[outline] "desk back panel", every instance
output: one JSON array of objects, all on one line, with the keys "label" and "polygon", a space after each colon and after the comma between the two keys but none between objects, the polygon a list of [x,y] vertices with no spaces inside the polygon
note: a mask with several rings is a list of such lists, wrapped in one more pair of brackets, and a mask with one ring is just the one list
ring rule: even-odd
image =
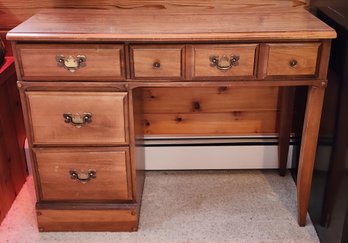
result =
[{"label": "desk back panel", "polygon": [[278,111],[278,97],[279,89],[275,87],[242,87],[229,88],[225,87],[210,87],[200,88],[197,87],[193,88],[144,88],[144,97],[145,135],[168,135],[172,134],[189,135],[222,135],[265,134],[276,133],[276,118]]}]

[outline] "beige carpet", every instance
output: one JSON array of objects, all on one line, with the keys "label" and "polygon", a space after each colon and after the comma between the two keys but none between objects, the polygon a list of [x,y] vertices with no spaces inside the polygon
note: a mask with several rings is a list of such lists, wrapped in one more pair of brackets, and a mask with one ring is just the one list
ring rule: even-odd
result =
[{"label": "beige carpet", "polygon": [[306,242],[319,242],[312,224],[308,221],[307,226],[302,228],[297,225],[296,216],[296,191],[294,182],[289,175],[283,178],[278,176],[276,171],[245,170],[239,171],[191,172],[147,172],[144,193],[139,232],[133,233],[83,233],[38,233],[36,226],[34,207],[35,199],[32,178],[27,181],[8,215],[0,227],[0,242],[16,242],[20,243],[31,242],[89,242],[93,243],[108,242]]}]

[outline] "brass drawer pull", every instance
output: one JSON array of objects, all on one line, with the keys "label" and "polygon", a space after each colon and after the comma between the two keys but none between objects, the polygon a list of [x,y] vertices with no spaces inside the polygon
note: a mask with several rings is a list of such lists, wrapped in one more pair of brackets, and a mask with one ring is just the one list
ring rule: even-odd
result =
[{"label": "brass drawer pull", "polygon": [[91,123],[92,121],[92,114],[88,112],[88,113],[79,114],[79,113],[74,114],[68,113],[64,113],[63,115],[65,124],[66,123],[70,123],[74,126],[78,128],[80,128],[87,123]]},{"label": "brass drawer pull", "polygon": [[64,55],[58,55],[57,54],[56,59],[58,66],[64,67],[64,68],[73,73],[74,72],[78,69],[83,67],[86,66],[86,61],[87,59],[85,55],[77,55],[76,58],[72,56],[68,56],[66,59]]},{"label": "brass drawer pull", "polygon": [[69,172],[71,179],[76,180],[84,184],[88,182],[92,179],[95,179],[96,177],[96,171],[94,170],[89,170],[88,173],[80,173],[80,174],[75,170],[70,170]]},{"label": "brass drawer pull", "polygon": [[292,59],[291,61],[290,59],[289,65],[294,68],[295,67],[297,66],[298,62],[296,59]]},{"label": "brass drawer pull", "polygon": [[209,58],[211,63],[210,64],[211,67],[215,67],[220,70],[222,71],[226,71],[230,69],[234,66],[238,66],[239,65],[238,60],[239,62],[240,56],[238,55],[234,55],[230,57],[224,55],[220,58],[219,56],[212,56]]}]

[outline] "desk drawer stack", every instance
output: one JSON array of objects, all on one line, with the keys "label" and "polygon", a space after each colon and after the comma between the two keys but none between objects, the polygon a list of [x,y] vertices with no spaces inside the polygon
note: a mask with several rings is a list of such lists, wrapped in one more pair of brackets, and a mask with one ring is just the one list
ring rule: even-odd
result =
[{"label": "desk drawer stack", "polygon": [[[123,45],[108,44],[27,44],[17,44],[16,49],[20,62],[18,66],[24,82],[20,83],[22,99],[26,106],[28,137],[30,141],[34,166],[38,201],[37,208],[39,231],[74,230],[123,230],[132,231],[137,228],[137,206],[131,203],[133,199],[132,181],[130,161],[128,108],[128,94],[124,85],[117,85],[115,81],[124,79],[124,66]],[[104,218],[107,213],[110,217],[99,222],[95,222],[95,217]],[[66,217],[56,218],[55,214],[60,215],[66,214]]]},{"label": "desk drawer stack", "polygon": [[[308,124],[320,114],[323,91],[326,85],[327,58],[330,50],[330,39],[335,35],[332,30],[303,11],[291,13],[295,22],[288,34],[283,32],[283,26],[271,17],[263,21],[274,23],[260,28],[251,25],[255,20],[252,13],[242,26],[248,26],[253,30],[244,34],[235,26],[220,25],[219,14],[213,12],[208,16],[192,15],[189,20],[181,13],[165,15],[145,14],[136,22],[135,13],[130,10],[116,11],[47,10],[35,16],[7,34],[15,49],[16,65],[28,136],[34,167],[34,175],[36,187],[38,224],[40,231],[136,231],[138,226],[142,191],[144,180],[143,134],[149,122],[144,119],[144,90],[151,88],[174,90],[179,93],[184,89],[210,90],[214,87],[219,94],[233,87],[258,88],[267,87],[311,86],[304,132],[307,136],[302,144],[302,161],[307,160],[299,180],[299,187],[305,190],[299,193],[299,224],[304,225],[308,206],[307,189],[310,184],[313,149],[316,139],[318,123]],[[280,142],[280,154],[287,155],[287,148],[289,127],[284,116],[280,123],[282,137],[288,137]],[[206,134],[220,135],[218,125],[241,119],[234,112],[227,120],[211,122]],[[190,101],[198,118],[205,106],[198,102]],[[169,122],[185,125],[185,118],[178,116]],[[232,15],[223,15],[230,21],[235,20]],[[133,16],[135,21],[127,21],[127,17]],[[311,24],[317,27],[313,30],[307,27]],[[190,32],[181,34],[181,29]],[[285,170],[283,161],[280,167]],[[308,30],[312,33],[309,39]]]}]

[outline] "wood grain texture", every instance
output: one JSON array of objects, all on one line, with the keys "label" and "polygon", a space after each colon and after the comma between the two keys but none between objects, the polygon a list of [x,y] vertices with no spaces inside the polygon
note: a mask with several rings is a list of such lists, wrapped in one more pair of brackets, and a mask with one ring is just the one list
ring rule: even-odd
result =
[{"label": "wood grain texture", "polygon": [[211,11],[220,12],[225,12],[233,9],[262,11],[266,10],[269,11],[275,8],[283,9],[289,12],[305,6],[304,0],[248,0],[247,2],[243,0],[190,0],[186,1],[176,0],[106,0],[96,2],[92,0],[61,1],[47,0],[40,1],[34,0],[19,0],[15,1],[9,0],[2,0],[0,6],[2,10],[0,16],[0,23],[1,29],[10,29],[24,21],[42,9],[55,8],[89,9],[94,10],[106,9],[113,10],[132,10],[137,14],[144,11],[159,11],[166,13],[176,11],[185,11],[190,13]]},{"label": "wood grain texture", "polygon": [[7,57],[4,65],[0,69],[0,193],[1,197],[0,204],[0,223],[3,220],[25,181],[27,173],[26,163],[24,153],[24,145],[25,133],[23,127],[23,116],[22,116],[20,103],[18,102],[19,98],[18,90],[16,88],[16,79],[13,58]]},{"label": "wood grain texture", "polygon": [[[128,149],[121,148],[92,150],[82,149],[75,149],[34,149],[35,160],[39,176],[39,180],[41,191],[41,196],[40,200],[47,201],[79,201],[88,200],[93,201],[130,200],[132,197],[131,188],[131,184],[128,180],[127,168],[129,163],[129,158]],[[92,179],[86,183],[82,183],[77,180],[71,179],[70,170],[75,170],[82,177],[86,177],[85,175],[91,170],[96,171],[96,178]]]},{"label": "wood grain texture", "polygon": [[[268,62],[267,75],[273,76],[292,75],[315,75],[317,71],[317,64],[318,54],[320,43],[310,43],[292,44],[286,43],[288,44],[268,44],[269,48],[269,57]],[[296,61],[296,65],[292,66],[290,64],[291,61]]]},{"label": "wood grain texture", "polygon": [[308,208],[311,187],[314,164],[315,157],[317,144],[318,135],[320,123],[321,112],[323,103],[325,89],[316,87],[309,87],[307,101],[305,118],[303,128],[299,161],[298,173],[297,180],[298,220],[300,226],[305,226]]},{"label": "wood grain texture", "polygon": [[[185,67],[185,59],[184,46],[176,45],[178,46],[172,46],[160,45],[158,46],[131,46],[131,70],[133,70],[131,74],[131,78],[149,78],[153,79],[160,78],[172,78],[178,80],[182,79],[182,75]],[[154,66],[158,64],[158,67]]]},{"label": "wood grain texture", "polygon": [[2,128],[1,126],[0,133],[0,176],[1,174],[0,181],[0,192],[2,196],[0,203],[0,222],[2,222],[16,197],[16,192],[12,179],[11,171],[8,165],[8,154],[6,142],[3,133]]},{"label": "wood grain texture", "polygon": [[[259,40],[274,40],[323,39],[336,38],[336,32],[304,9],[293,11],[277,9],[279,11],[263,11],[257,12],[251,9],[243,11],[239,8],[226,10],[225,12],[208,9],[202,12],[198,11],[192,12],[179,10],[168,12],[159,10],[153,11],[149,10],[145,11],[133,10],[96,10],[52,9],[43,11],[28,20],[10,31],[7,35],[8,40],[23,40],[60,41],[74,41],[79,40],[80,42],[91,41],[145,41],[149,42],[160,41],[205,41],[213,39],[222,41]],[[107,26],[117,26],[117,28],[111,28]],[[195,23],[195,28],[192,28],[192,23]],[[283,17],[286,12],[287,18]]]},{"label": "wood grain texture", "polygon": [[[74,80],[118,80],[123,79],[124,74],[123,53],[123,46],[121,45],[110,44],[106,45],[90,44],[85,45],[77,44],[64,45],[52,44],[29,44],[16,44],[18,58],[21,60],[19,68],[23,79],[28,80]],[[63,67],[58,65],[56,58],[57,55],[63,55],[66,59],[70,56],[76,59],[77,55],[84,55],[86,58],[85,66],[78,69],[74,72],[69,71]]]},{"label": "wood grain texture", "polygon": [[319,61],[319,64],[318,77],[322,79],[327,79],[329,62],[330,60],[330,56],[331,44],[332,40],[330,39],[328,40],[323,40],[323,42],[320,49],[321,53]]},{"label": "wood grain texture", "polygon": [[[258,87],[230,88],[222,86],[220,87],[211,87],[179,88],[175,87],[167,88],[143,88],[143,102],[144,112],[147,122],[145,122],[145,130],[147,135],[153,135],[174,134],[177,132],[188,135],[196,135],[200,133],[204,133],[213,135],[216,129],[215,125],[221,129],[219,134],[231,135],[235,133],[240,134],[262,134],[277,133],[275,121],[271,122],[278,110],[278,87],[266,87],[262,88]],[[248,125],[242,126],[234,124],[243,121],[245,117],[252,117],[252,121],[249,120]],[[188,120],[180,122],[175,121],[179,116]],[[234,114],[238,116],[232,121]]]},{"label": "wood grain texture", "polygon": [[[119,144],[128,144],[128,136],[127,93],[121,92],[55,92],[35,91],[26,93],[30,115],[30,129],[33,135],[33,144],[67,145],[96,144],[100,145]],[[70,123],[65,123],[63,115],[66,113],[77,114],[92,113],[91,122],[86,124],[81,127],[76,127]]]},{"label": "wood grain texture", "polygon": [[244,112],[234,111],[236,112],[222,113],[194,113],[162,114],[144,114],[145,122],[145,134],[170,135],[244,135],[253,134],[270,134],[276,132],[276,112],[272,111],[254,112]]},{"label": "wood grain texture", "polygon": [[147,88],[143,88],[143,99],[144,113],[148,114],[179,113],[224,113],[236,111],[242,112],[246,111],[251,112],[256,111],[260,112],[265,111],[276,111],[278,108],[277,99],[278,101],[278,87],[227,87],[225,86],[209,87],[191,87],[183,88],[177,87]]},{"label": "wood grain texture", "polygon": [[39,209],[37,212],[38,227],[40,232],[49,231],[47,232],[58,231],[94,231],[92,232],[101,231],[136,231],[138,227],[138,218],[135,209],[121,209],[115,210],[109,209],[99,210],[87,209],[83,210],[73,209],[70,210],[66,209],[57,210],[51,209]]}]

